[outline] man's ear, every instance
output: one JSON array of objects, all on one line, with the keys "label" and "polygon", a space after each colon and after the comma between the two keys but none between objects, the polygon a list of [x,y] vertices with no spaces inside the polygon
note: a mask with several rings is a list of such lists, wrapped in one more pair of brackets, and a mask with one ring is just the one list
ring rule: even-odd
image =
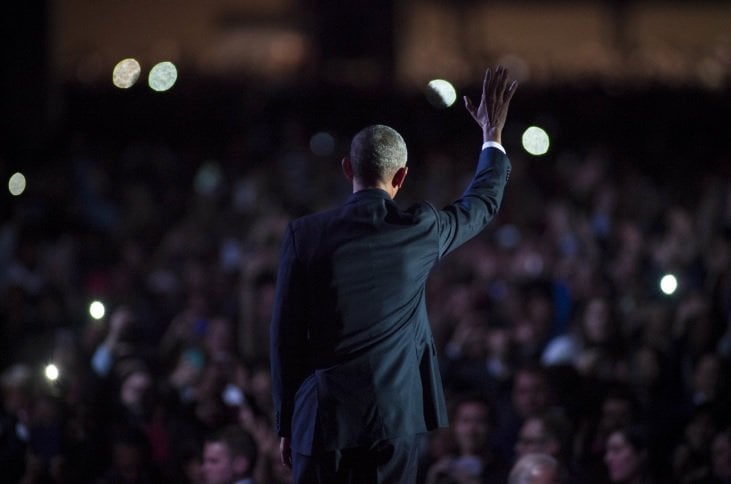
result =
[{"label": "man's ear", "polygon": [[399,189],[403,184],[405,179],[408,172],[408,166],[403,167],[398,169],[394,175],[391,183],[394,188]]},{"label": "man's ear", "polygon": [[345,176],[349,181],[353,181],[353,172],[351,160],[350,161],[349,157],[344,157],[342,160],[341,164],[343,172]]}]

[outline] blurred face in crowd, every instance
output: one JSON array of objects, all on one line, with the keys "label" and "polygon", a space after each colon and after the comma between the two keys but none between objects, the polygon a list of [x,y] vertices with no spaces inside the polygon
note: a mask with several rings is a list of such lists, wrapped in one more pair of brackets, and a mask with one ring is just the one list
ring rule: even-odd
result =
[{"label": "blurred face in crowd", "polygon": [[731,430],[728,430],[717,435],[713,440],[711,446],[711,452],[712,472],[714,477],[721,480],[726,479],[726,480],[731,479]]},{"label": "blurred face in crowd", "polygon": [[640,475],[642,466],[644,459],[644,454],[639,453],[627,440],[622,432],[616,431],[611,433],[607,441],[607,447],[604,459],[608,469],[609,477],[611,482],[625,483],[630,481]]},{"label": "blurred face in crowd", "polygon": [[610,321],[608,304],[606,300],[598,298],[594,298],[588,304],[584,313],[583,326],[584,336],[589,343],[598,344],[606,342],[610,337]]},{"label": "blurred face in crowd", "polygon": [[509,484],[556,484],[560,483],[561,473],[560,467],[555,460],[543,453],[530,453],[519,457],[512,469],[508,479]]},{"label": "blurred face in crowd", "polygon": [[520,429],[515,449],[516,453],[519,457],[533,453],[542,453],[557,457],[559,449],[558,443],[547,435],[543,422],[540,418],[533,417],[526,420]]},{"label": "blurred face in crowd", "polygon": [[15,416],[23,410],[27,409],[32,402],[31,381],[31,372],[29,368],[22,364],[16,364],[4,370],[0,376],[0,387],[1,391],[0,398],[3,407],[8,414]]},{"label": "blurred face in crowd", "polygon": [[635,385],[640,388],[650,388],[654,386],[660,376],[660,363],[658,357],[654,351],[648,347],[644,347],[637,350],[633,357],[633,363],[630,375],[629,375]]},{"label": "blurred face in crowd", "polygon": [[544,410],[548,404],[548,389],[547,384],[544,378],[541,374],[530,371],[521,371],[516,374],[512,394],[513,404],[519,415],[525,418],[536,415]]},{"label": "blurred face in crowd", "polygon": [[153,382],[151,376],[145,371],[135,371],[123,381],[120,391],[120,399],[123,405],[134,412],[140,412],[144,410],[146,402],[152,390]]},{"label": "blurred face in crowd", "polygon": [[25,388],[16,386],[8,386],[3,389],[2,396],[3,406],[6,412],[11,415],[15,415],[20,411],[26,408],[31,403],[30,393]]},{"label": "blurred face in crowd", "polygon": [[208,327],[205,344],[208,353],[215,361],[220,358],[224,358],[232,352],[235,341],[234,336],[233,326],[230,320],[223,318],[217,318],[211,320]]},{"label": "blurred face in crowd", "polygon": [[252,372],[250,389],[257,403],[268,407],[271,406],[272,391],[271,382],[271,376],[268,368],[259,368]]},{"label": "blurred face in crowd", "polygon": [[694,415],[686,425],[684,429],[684,432],[686,443],[693,448],[699,450],[705,448],[714,431],[714,419],[708,410],[703,410]]},{"label": "blurred face in crowd", "polygon": [[490,430],[489,415],[490,409],[484,404],[480,402],[463,402],[456,411],[454,427],[455,440],[462,454],[474,454],[479,453],[485,449],[488,443],[488,435]]},{"label": "blurred face in crowd", "polygon": [[227,446],[221,442],[207,442],[204,447],[203,464],[203,472],[206,484],[230,484],[241,478],[246,470],[247,462],[245,458],[241,456],[232,456]]},{"label": "blurred face in crowd", "polygon": [[530,484],[557,484],[561,481],[559,480],[560,474],[558,467],[544,467],[535,470],[531,476]]},{"label": "blurred face in crowd", "polygon": [[141,449],[135,445],[123,442],[116,442],[113,447],[112,459],[114,468],[123,477],[126,482],[137,482],[142,471],[142,465],[143,461]]},{"label": "blurred face in crowd", "polygon": [[528,319],[532,322],[538,335],[539,340],[543,341],[551,330],[551,326],[553,315],[553,307],[549,296],[543,293],[537,292],[529,295],[526,304],[526,311]]},{"label": "blurred face in crowd", "polygon": [[206,480],[203,471],[203,466],[198,455],[182,463],[182,469],[184,474],[188,481],[192,484],[205,484]]},{"label": "blurred face in crowd", "polygon": [[693,391],[703,395],[708,399],[713,399],[715,395],[720,373],[720,362],[718,356],[714,354],[705,354],[699,361],[695,368],[693,375]]},{"label": "blurred face in crowd", "polygon": [[599,425],[601,430],[607,430],[627,425],[631,421],[632,413],[631,404],[626,400],[619,398],[610,398],[612,397],[606,399],[602,406],[600,422]]}]

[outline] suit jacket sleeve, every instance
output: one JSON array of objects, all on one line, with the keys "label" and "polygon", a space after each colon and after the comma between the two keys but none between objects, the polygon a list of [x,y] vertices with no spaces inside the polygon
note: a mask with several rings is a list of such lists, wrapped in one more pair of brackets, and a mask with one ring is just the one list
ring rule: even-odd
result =
[{"label": "suit jacket sleeve", "polygon": [[297,257],[293,232],[291,222],[285,234],[281,254],[277,282],[276,304],[273,310],[272,322],[270,328],[270,349],[275,418],[275,425],[279,436],[289,437],[291,432],[291,420],[293,411],[295,394],[305,376],[306,368],[305,353],[307,334],[307,325],[305,319],[304,275],[302,263]]},{"label": "suit jacket sleeve", "polygon": [[440,257],[444,256],[478,234],[493,219],[501,204],[505,186],[509,178],[511,167],[509,160],[503,152],[496,148],[489,147],[481,151],[475,175],[465,191],[460,198],[450,205],[441,210],[436,211],[439,235]]}]

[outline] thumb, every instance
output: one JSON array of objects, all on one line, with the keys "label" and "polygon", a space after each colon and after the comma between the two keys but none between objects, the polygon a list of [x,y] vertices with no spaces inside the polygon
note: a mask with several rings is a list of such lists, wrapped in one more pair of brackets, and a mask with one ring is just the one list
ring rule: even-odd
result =
[{"label": "thumb", "polygon": [[463,99],[467,110],[473,117],[473,119],[476,115],[476,111],[474,106],[472,102],[468,96],[464,96]]}]

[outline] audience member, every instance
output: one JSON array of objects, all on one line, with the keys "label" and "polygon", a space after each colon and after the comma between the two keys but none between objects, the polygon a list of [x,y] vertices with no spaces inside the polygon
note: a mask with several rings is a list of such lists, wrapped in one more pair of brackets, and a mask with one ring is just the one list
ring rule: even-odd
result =
[{"label": "audience member", "polygon": [[451,418],[451,432],[454,444],[454,450],[434,463],[427,471],[425,482],[429,484],[446,483],[472,484],[481,483],[504,483],[507,475],[507,467],[501,457],[492,448],[491,438],[495,424],[495,411],[492,405],[487,401],[478,397],[464,397],[455,403]]},{"label": "audience member", "polygon": [[520,429],[526,419],[540,415],[552,405],[554,398],[553,392],[545,370],[536,364],[519,368],[514,373],[512,384],[509,394],[503,396],[498,420],[499,424],[496,430],[496,441],[498,448],[506,460],[512,461]]},{"label": "audience member", "polygon": [[646,435],[643,429],[637,426],[629,426],[612,431],[607,437],[606,448],[604,459],[607,469],[609,481],[613,483],[634,484],[650,484],[656,482],[651,476],[648,455],[649,449]]},{"label": "audience member", "polygon": [[206,439],[203,454],[203,472],[206,484],[254,484],[253,475],[258,455],[256,444],[252,436],[242,428],[237,426],[229,426],[213,434]]},{"label": "audience member", "polygon": [[520,457],[511,470],[507,483],[510,484],[558,484],[561,480],[561,473],[559,464],[554,458],[546,454],[536,453],[529,453]]}]

